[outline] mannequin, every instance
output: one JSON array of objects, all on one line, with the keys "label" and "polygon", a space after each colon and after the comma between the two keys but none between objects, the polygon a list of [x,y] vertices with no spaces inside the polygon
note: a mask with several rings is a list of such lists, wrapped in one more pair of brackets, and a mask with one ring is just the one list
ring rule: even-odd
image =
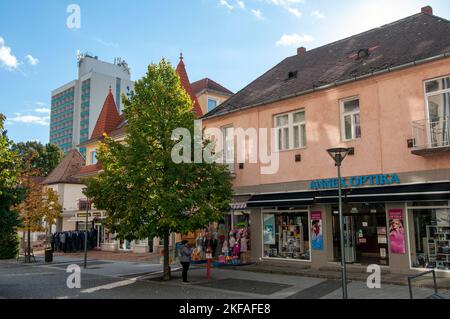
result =
[{"label": "mannequin", "polygon": [[226,256],[229,252],[229,248],[228,243],[227,241],[224,241],[222,247],[222,254]]},{"label": "mannequin", "polygon": [[196,239],[196,247],[198,252],[203,259],[204,256],[204,250],[203,248],[205,239],[202,233],[200,233],[198,237]]},{"label": "mannequin", "polygon": [[236,241],[235,237],[231,236],[229,240],[229,248],[231,252],[232,252],[236,243]]},{"label": "mannequin", "polygon": [[241,252],[247,252],[247,239],[245,235],[241,237],[240,244],[240,248]]}]

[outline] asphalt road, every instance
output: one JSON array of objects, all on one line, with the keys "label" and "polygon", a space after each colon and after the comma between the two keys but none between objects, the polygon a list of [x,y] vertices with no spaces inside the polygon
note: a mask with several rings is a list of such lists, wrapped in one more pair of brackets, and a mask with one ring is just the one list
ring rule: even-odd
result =
[{"label": "asphalt road", "polygon": [[[179,271],[173,271],[173,280],[169,282],[159,281],[161,266],[157,264],[134,263],[103,261],[91,261],[87,270],[81,269],[81,287],[70,289],[67,285],[67,279],[73,273],[66,273],[67,266],[74,263],[83,265],[79,260],[68,260],[46,265],[42,262],[29,265],[12,261],[0,261],[0,299],[146,299],[298,299],[341,299],[341,285],[339,281],[326,279],[270,274],[266,274],[224,269],[212,269],[212,279],[207,279],[204,268],[191,269],[189,273],[191,283],[187,285],[181,283],[181,275]],[[382,285],[382,289],[369,289],[364,282],[352,282],[348,284],[349,297],[361,299],[409,299],[408,288],[404,286],[390,285]],[[415,289],[415,297],[421,299],[431,294],[431,289]]]},{"label": "asphalt road", "polygon": [[[7,299],[67,299],[71,298],[92,299],[155,299],[162,298],[166,299],[177,298],[214,298],[220,299],[241,296],[225,292],[200,289],[194,285],[190,286],[181,285],[178,274],[174,274],[176,278],[173,282],[167,283],[149,279],[138,279],[134,276],[127,275],[123,277],[97,274],[81,273],[81,289],[69,289],[66,284],[69,274],[62,265],[47,266],[43,265],[28,265],[13,263],[0,263],[0,298]],[[95,269],[99,267],[98,265],[90,267]]]}]

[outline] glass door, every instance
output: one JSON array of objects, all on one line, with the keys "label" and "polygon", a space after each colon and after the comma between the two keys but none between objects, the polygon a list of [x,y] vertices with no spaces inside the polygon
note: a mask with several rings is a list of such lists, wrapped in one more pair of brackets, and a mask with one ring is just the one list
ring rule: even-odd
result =
[{"label": "glass door", "polygon": [[356,254],[356,240],[355,221],[355,217],[353,216],[344,216],[344,236],[345,252],[346,262],[349,263],[355,263],[357,255]]}]

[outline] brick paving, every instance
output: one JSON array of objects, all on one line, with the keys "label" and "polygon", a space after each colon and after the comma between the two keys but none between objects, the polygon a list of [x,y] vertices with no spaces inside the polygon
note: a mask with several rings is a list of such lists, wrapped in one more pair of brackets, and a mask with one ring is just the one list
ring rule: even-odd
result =
[{"label": "brick paving", "polygon": [[[158,264],[160,261],[160,255],[153,253],[141,253],[125,252],[121,251],[117,252],[112,252],[96,250],[89,250],[88,253],[88,259],[91,260],[122,261],[123,262],[138,262],[153,263]],[[78,259],[84,259],[84,252],[68,253],[56,252],[52,255],[55,257],[64,257]],[[44,251],[35,252],[35,256],[44,256]]]}]

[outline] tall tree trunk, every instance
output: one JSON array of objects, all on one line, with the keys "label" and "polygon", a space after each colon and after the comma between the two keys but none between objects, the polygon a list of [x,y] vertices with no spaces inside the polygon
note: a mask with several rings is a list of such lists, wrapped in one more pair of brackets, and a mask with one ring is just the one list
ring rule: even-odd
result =
[{"label": "tall tree trunk", "polygon": [[170,234],[169,231],[165,231],[163,238],[164,248],[163,268],[164,272],[163,280],[166,281],[172,280],[171,279],[171,275],[169,263],[169,238]]},{"label": "tall tree trunk", "polygon": [[26,261],[27,263],[31,263],[31,233],[30,228],[28,225],[27,232],[27,246]]}]

